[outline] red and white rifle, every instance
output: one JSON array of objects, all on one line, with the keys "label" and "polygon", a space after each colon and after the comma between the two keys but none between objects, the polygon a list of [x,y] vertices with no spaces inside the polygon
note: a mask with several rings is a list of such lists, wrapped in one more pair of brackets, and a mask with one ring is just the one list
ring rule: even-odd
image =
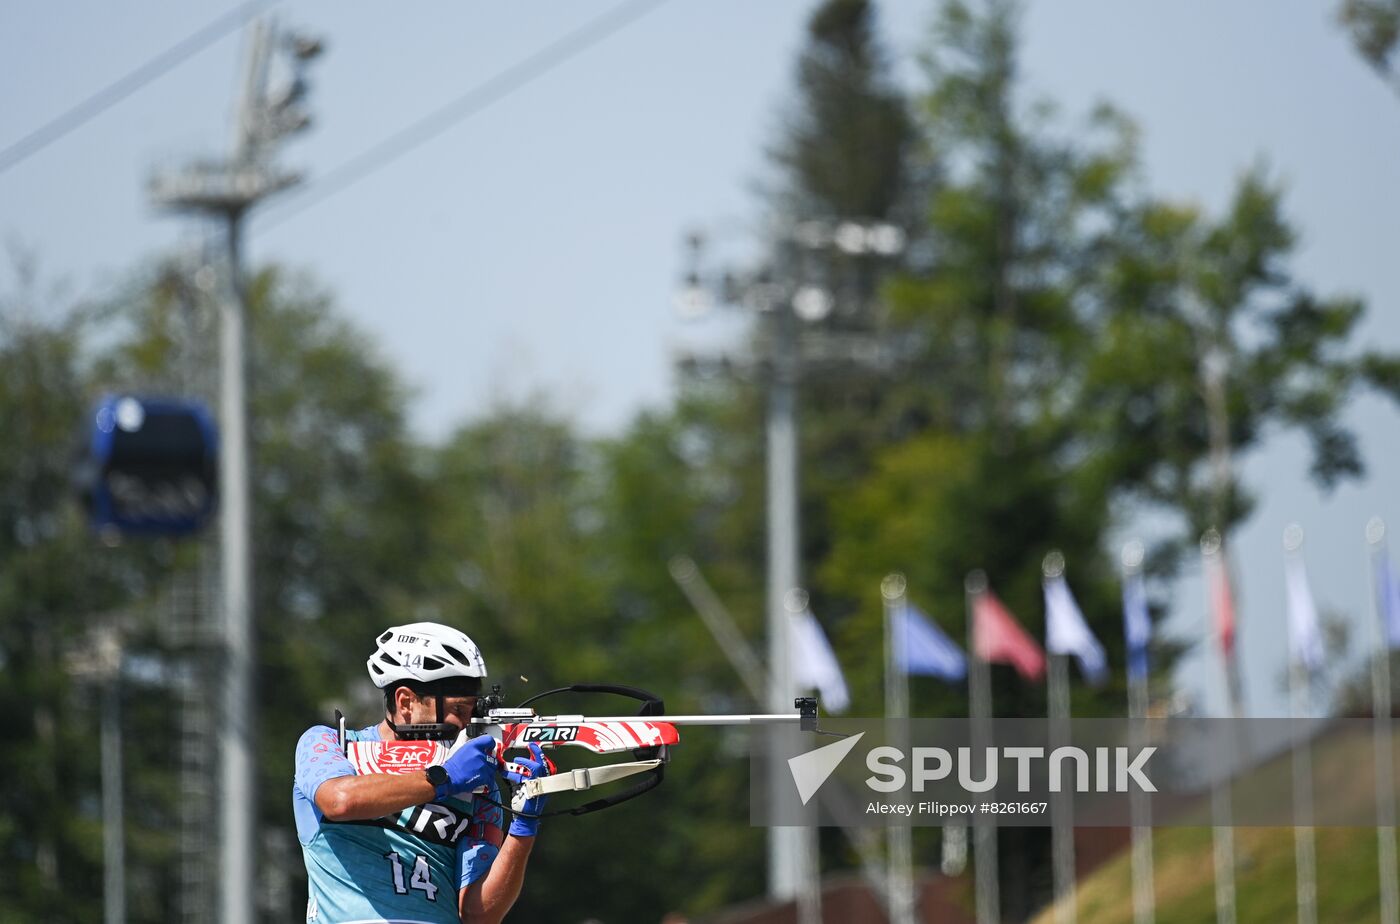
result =
[{"label": "red and white rifle", "polygon": [[[504,766],[507,752],[535,744],[545,751],[568,747],[581,748],[598,755],[630,753],[632,760],[561,771],[527,781],[516,788],[511,804],[517,812],[525,800],[541,795],[584,791],[632,777],[644,777],[624,791],[580,805],[544,814],[584,814],[627,801],[661,784],[671,747],[679,743],[678,725],[723,726],[796,724],[801,730],[817,731],[817,702],[808,696],[794,700],[795,712],[774,714],[664,715],[662,700],[643,689],[613,684],[576,684],[539,693],[515,707],[502,706],[499,686],[478,701],[477,720],[460,734],[457,744],[486,732],[498,741],[497,756]],[[444,741],[346,742],[343,716],[340,720],[342,747],[359,772],[410,772],[443,762],[451,749]],[[568,714],[539,715],[529,704],[546,697],[567,693],[610,694],[642,701],[642,711],[632,716]]]}]

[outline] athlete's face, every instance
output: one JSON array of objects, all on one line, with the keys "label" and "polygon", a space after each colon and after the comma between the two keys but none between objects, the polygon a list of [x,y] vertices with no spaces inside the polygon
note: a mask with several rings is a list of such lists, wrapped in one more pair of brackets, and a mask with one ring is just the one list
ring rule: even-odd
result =
[{"label": "athlete's face", "polygon": [[[445,696],[443,700],[444,715],[443,722],[451,725],[460,730],[470,724],[477,697],[473,696]],[[411,697],[410,702],[410,715],[408,722],[416,724],[436,723],[438,719],[437,714],[437,697],[429,695],[421,697]]]}]

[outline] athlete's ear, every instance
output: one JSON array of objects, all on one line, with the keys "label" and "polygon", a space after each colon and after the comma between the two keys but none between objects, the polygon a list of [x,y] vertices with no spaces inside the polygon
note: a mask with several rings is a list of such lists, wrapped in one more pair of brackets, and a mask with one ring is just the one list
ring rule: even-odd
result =
[{"label": "athlete's ear", "polygon": [[418,700],[417,696],[408,686],[399,686],[394,693],[394,715],[396,719],[407,716],[411,716],[412,703]]}]

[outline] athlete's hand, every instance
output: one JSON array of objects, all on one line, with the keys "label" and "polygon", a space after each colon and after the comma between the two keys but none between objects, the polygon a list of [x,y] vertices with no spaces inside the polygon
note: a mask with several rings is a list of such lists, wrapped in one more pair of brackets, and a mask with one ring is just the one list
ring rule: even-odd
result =
[{"label": "athlete's hand", "polygon": [[[538,744],[530,743],[529,748],[533,759],[521,757],[515,759],[506,765],[505,775],[512,784],[520,786],[532,779],[542,778],[551,775],[555,770],[553,763],[544,756]],[[523,837],[534,837],[537,833],[540,819],[534,816],[542,812],[547,800],[546,796],[540,795],[523,801],[516,810],[509,828],[509,833],[514,836]]]},{"label": "athlete's hand", "polygon": [[472,791],[488,784],[494,777],[497,765],[495,740],[488,734],[465,740],[465,731],[462,736],[452,748],[442,766],[446,770],[449,780],[438,787],[437,796],[441,798],[460,793]]}]

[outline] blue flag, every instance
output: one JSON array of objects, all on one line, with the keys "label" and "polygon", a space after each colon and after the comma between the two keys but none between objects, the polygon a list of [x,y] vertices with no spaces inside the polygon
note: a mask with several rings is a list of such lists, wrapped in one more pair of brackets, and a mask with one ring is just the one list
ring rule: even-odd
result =
[{"label": "blue flag", "polygon": [[1387,554],[1382,554],[1377,576],[1379,602],[1382,621],[1385,628],[1386,640],[1390,648],[1400,648],[1400,584],[1397,580]]},{"label": "blue flag", "polygon": [[896,656],[896,668],[907,674],[927,675],[950,681],[960,681],[966,677],[966,659],[962,650],[924,614],[911,604],[907,602],[892,614],[892,618]]},{"label": "blue flag", "polygon": [[1148,649],[1151,633],[1151,625],[1142,577],[1137,573],[1126,578],[1123,587],[1124,627],[1128,666],[1128,679],[1133,680],[1145,679],[1148,673]]}]

